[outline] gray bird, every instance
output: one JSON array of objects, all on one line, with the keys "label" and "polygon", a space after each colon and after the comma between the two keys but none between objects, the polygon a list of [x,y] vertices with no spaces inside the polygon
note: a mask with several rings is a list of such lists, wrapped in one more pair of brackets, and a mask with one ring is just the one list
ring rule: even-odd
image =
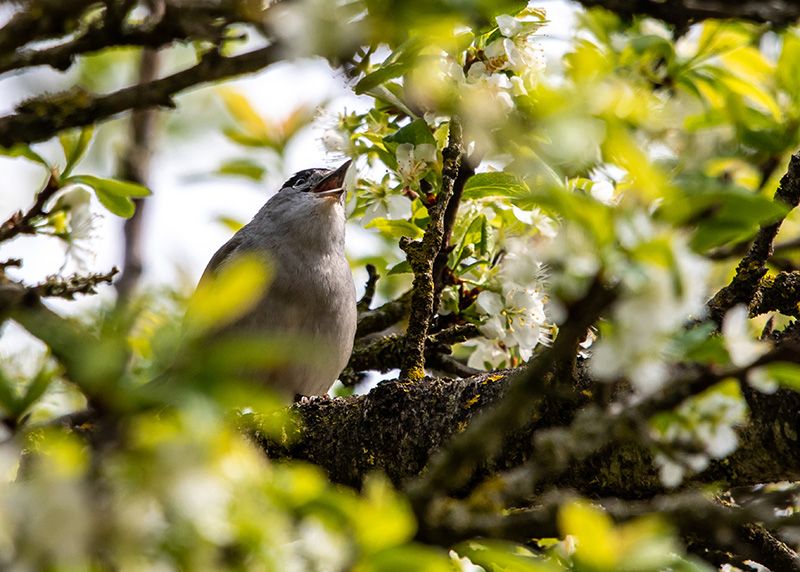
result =
[{"label": "gray bird", "polygon": [[213,255],[200,281],[214,274],[228,262],[243,254],[265,255],[273,267],[272,280],[263,297],[248,313],[225,329],[229,332],[273,335],[284,334],[305,339],[311,352],[319,349],[317,359],[290,363],[277,369],[259,372],[257,380],[289,397],[300,395],[321,395],[327,393],[347,363],[352,351],[357,319],[354,282],[344,251],[345,225],[344,196],[344,180],[351,161],[334,170],[319,168],[303,170],[292,176],[274,196],[270,198],[249,223],[242,228]]}]

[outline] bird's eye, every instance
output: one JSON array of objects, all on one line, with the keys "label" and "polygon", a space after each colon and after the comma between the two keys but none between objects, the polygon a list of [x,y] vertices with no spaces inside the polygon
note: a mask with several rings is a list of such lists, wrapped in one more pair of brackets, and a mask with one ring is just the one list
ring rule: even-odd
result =
[{"label": "bird's eye", "polygon": [[306,179],[304,178],[299,178],[295,183],[293,186],[296,187],[301,187],[305,185],[306,183]]}]

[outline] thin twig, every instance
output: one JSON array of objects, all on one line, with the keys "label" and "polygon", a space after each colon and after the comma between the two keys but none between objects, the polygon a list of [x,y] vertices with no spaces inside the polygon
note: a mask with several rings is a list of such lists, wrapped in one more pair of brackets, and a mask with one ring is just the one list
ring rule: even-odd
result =
[{"label": "thin twig", "polygon": [[375,309],[359,313],[356,335],[357,340],[366,336],[386,329],[394,325],[408,315],[412,292],[409,290],[394,300],[392,300]]},{"label": "thin twig", "polygon": [[66,34],[69,30],[69,25],[75,25],[76,20],[87,7],[92,4],[92,0],[68,0],[66,1],[46,1],[32,2],[16,12],[0,30],[0,53],[4,54],[9,53],[31,41]]},{"label": "thin twig", "polygon": [[[351,355],[345,377],[349,379],[354,379],[353,373],[365,371],[374,371],[387,372],[400,367],[404,357],[404,350],[406,346],[406,337],[402,334],[390,334],[370,341],[366,343],[357,343]],[[429,336],[426,343],[426,359],[436,355],[450,352],[450,346],[480,335],[477,326],[471,324],[455,325]]]},{"label": "thin twig", "polygon": [[442,289],[446,286],[445,281],[449,254],[451,249],[450,243],[463,191],[467,181],[474,175],[476,166],[471,163],[467,157],[463,156],[459,165],[458,173],[453,186],[453,193],[445,211],[443,222],[443,236],[441,246],[433,263],[434,293],[434,307],[438,307]]},{"label": "thin twig", "polygon": [[379,276],[374,265],[370,264],[366,264],[366,269],[368,276],[364,294],[357,304],[357,308],[358,312],[368,312],[375,293],[377,283]]},{"label": "thin twig", "polygon": [[50,176],[42,189],[37,194],[34,203],[27,212],[18,211],[11,215],[0,227],[0,242],[6,241],[20,234],[35,234],[36,229],[33,225],[34,221],[39,217],[46,215],[44,210],[47,203],[55,194],[60,189],[54,177]]},{"label": "thin twig", "polygon": [[41,297],[56,297],[69,300],[73,300],[77,294],[87,295],[96,294],[96,287],[103,283],[111,284],[115,275],[119,272],[118,268],[114,267],[108,272],[104,273],[92,273],[87,275],[73,274],[67,277],[62,277],[55,275],[47,277],[45,281],[29,288]]}]

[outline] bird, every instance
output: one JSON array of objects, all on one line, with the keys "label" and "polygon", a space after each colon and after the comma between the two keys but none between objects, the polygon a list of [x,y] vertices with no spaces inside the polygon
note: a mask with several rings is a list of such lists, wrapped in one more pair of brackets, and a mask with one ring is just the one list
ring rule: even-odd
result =
[{"label": "bird", "polygon": [[288,398],[327,394],[349,360],[353,346],[357,322],[356,295],[352,273],[345,255],[345,179],[351,160],[335,169],[315,168],[302,170],[291,176],[257,213],[249,223],[245,225],[212,256],[200,280],[200,284],[216,275],[227,264],[241,256],[261,256],[267,259],[272,269],[272,278],[264,293],[249,311],[225,328],[225,333],[260,335],[283,335],[301,339],[317,354],[316,359],[290,362],[277,368],[265,369],[254,374],[257,382]]}]

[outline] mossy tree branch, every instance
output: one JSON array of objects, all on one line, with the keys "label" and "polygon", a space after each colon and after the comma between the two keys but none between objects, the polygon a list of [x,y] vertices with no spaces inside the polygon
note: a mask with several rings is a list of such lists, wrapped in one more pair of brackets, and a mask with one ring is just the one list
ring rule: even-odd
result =
[{"label": "mossy tree branch", "polygon": [[[367,395],[333,399],[311,398],[293,406],[298,420],[287,428],[286,440],[278,442],[256,435],[258,441],[271,457],[305,460],[322,466],[334,481],[358,487],[369,472],[380,469],[398,485],[412,480],[425,470],[432,458],[478,416],[492,409],[507,396],[521,370],[503,370],[462,379],[446,380],[428,378],[412,383],[384,382]],[[800,440],[794,428],[800,426],[800,393],[781,389],[774,394],[758,394],[751,402],[751,415],[747,425],[739,429],[740,447],[727,459],[712,462],[706,470],[690,478],[691,483],[714,483],[724,487],[749,486],[761,483],[800,480]],[[628,441],[624,443],[614,442],[572,466],[570,471],[560,474],[552,484],[573,489],[584,495],[629,498],[645,498],[665,491],[649,449],[640,443]],[[529,417],[524,427],[506,436],[496,456],[481,460],[480,471],[484,476],[519,465],[533,456],[531,444],[537,433],[563,424],[591,402],[592,396],[585,391],[576,401],[558,400],[545,395],[536,400],[538,415]]]},{"label": "mossy tree branch", "polygon": [[[109,47],[134,46],[156,49],[173,43],[193,40],[208,40],[216,43],[220,40],[226,27],[236,23],[245,23],[242,15],[237,13],[234,5],[223,2],[216,5],[177,5],[165,3],[160,13],[152,14],[141,23],[132,24],[125,21],[127,14],[120,14],[115,17],[109,15],[106,7],[105,17],[94,19],[77,32],[74,37],[52,46],[36,49],[26,48],[4,51],[0,59],[0,74],[33,66],[46,65],[61,71],[67,70],[80,55],[99,51]],[[35,40],[54,39],[66,31],[60,28],[32,29]],[[59,3],[64,6],[86,6],[88,2]],[[26,18],[30,16],[30,10],[22,10],[17,18]],[[7,31],[4,27],[0,32],[0,38],[4,37]],[[81,10],[68,14],[74,18]],[[7,33],[10,37],[13,31],[9,29]],[[18,38],[15,42],[22,46]]]},{"label": "mossy tree branch", "polygon": [[[779,220],[761,227],[747,253],[737,266],[735,275],[729,284],[716,293],[708,303],[710,316],[717,324],[721,324],[726,312],[737,304],[750,305],[753,301],[762,279],[767,273],[766,264],[773,251],[773,244],[783,222],[782,218]],[[775,194],[775,200],[786,205],[790,210],[800,205],[800,154],[793,154],[790,160],[787,172],[782,178]]]},{"label": "mossy tree branch", "polygon": [[792,0],[774,0],[767,2],[756,0],[735,1],[730,0],[578,0],[576,1],[587,8],[602,7],[626,18],[637,16],[650,16],[671,24],[682,30],[695,22],[707,19],[739,19],[771,24],[777,27],[784,27],[794,24],[800,17],[800,5]]},{"label": "mossy tree branch", "polygon": [[457,118],[452,118],[450,122],[449,142],[443,151],[443,162],[442,183],[434,204],[428,208],[429,221],[421,241],[401,240],[400,246],[406,254],[414,275],[409,323],[405,338],[404,355],[400,375],[403,379],[418,380],[425,376],[425,344],[431,320],[436,310],[435,303],[434,262],[442,247],[445,230],[444,219],[453,194],[463,151],[461,126]]},{"label": "mossy tree branch", "polygon": [[173,95],[197,85],[256,71],[282,59],[282,49],[277,43],[232,57],[224,57],[215,52],[206,53],[195,66],[160,79],[118,90],[107,95],[97,96],[81,91],[75,91],[40,97],[26,102],[19,106],[15,114],[0,117],[0,146],[9,147],[16,143],[31,143],[45,140],[62,130],[97,123],[127,110],[155,107],[174,107]]}]

